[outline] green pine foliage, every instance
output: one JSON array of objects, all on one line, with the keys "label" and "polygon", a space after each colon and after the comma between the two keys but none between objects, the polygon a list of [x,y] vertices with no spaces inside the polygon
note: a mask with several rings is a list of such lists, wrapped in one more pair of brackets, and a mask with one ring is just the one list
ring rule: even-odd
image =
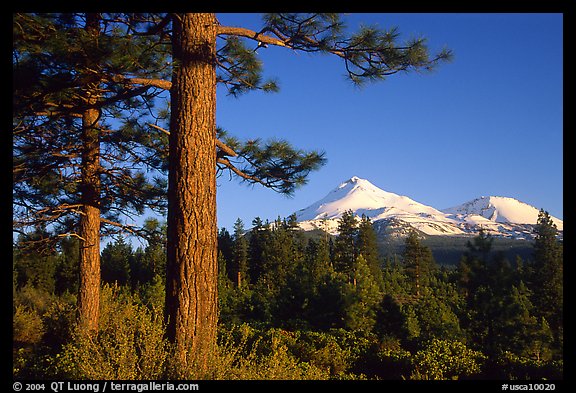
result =
[{"label": "green pine foliage", "polygon": [[405,248],[403,254],[403,259],[406,273],[412,282],[413,286],[412,294],[417,298],[421,296],[422,288],[427,287],[432,276],[436,268],[436,264],[429,247],[421,245],[418,233],[413,229],[408,235],[405,242]]},{"label": "green pine foliage", "polygon": [[551,325],[557,329],[562,326],[563,320],[563,244],[557,240],[557,229],[547,212],[541,210],[539,214],[537,225],[535,229],[536,236],[534,244],[534,249],[532,269],[533,273],[531,279],[532,287],[536,294],[536,305],[538,310],[539,316],[546,318]]}]

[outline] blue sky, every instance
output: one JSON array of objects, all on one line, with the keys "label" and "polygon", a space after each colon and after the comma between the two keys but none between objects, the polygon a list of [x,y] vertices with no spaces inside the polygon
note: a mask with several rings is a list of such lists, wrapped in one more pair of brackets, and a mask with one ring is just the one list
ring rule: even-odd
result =
[{"label": "blue sky", "polygon": [[[483,195],[514,197],[563,219],[563,14],[473,14],[372,14],[348,14],[344,19],[352,31],[363,25],[376,25],[382,28],[398,26],[402,38],[425,36],[433,53],[445,46],[454,51],[453,62],[442,64],[434,73],[393,75],[384,80],[358,88],[346,79],[343,61],[334,56],[302,53],[274,47],[259,50],[266,76],[276,78],[280,87],[279,93],[252,92],[236,98],[228,96],[223,88],[219,90],[217,105],[217,124],[239,138],[283,138],[300,148],[326,151],[327,164],[309,176],[309,183],[289,198],[257,185],[249,186],[223,176],[218,181],[218,226],[231,230],[235,220],[240,217],[248,228],[257,215],[264,220],[285,217],[325,196],[327,192],[352,176],[365,178],[384,190],[407,196],[419,202],[441,209],[457,205]],[[221,24],[259,29],[261,16],[257,14],[217,14]]]}]

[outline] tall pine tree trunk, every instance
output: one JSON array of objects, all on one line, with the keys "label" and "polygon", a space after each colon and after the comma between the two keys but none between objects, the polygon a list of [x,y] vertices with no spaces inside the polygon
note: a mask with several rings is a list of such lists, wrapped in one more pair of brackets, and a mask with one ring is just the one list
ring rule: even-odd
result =
[{"label": "tall pine tree trunk", "polygon": [[[78,321],[81,328],[84,332],[93,332],[98,330],[100,285],[100,148],[98,119],[100,115],[99,110],[89,107],[96,103],[98,99],[97,85],[93,83],[88,83],[85,95],[85,101],[88,108],[83,113],[82,121],[81,188],[82,213],[80,217],[78,234],[83,239],[80,243],[80,281],[78,299]],[[91,34],[99,35],[99,14],[87,14],[86,30]]]},{"label": "tall pine tree trunk", "polygon": [[78,301],[78,315],[79,323],[83,331],[96,331],[98,327],[100,282],[100,217],[99,198],[100,190],[99,167],[99,138],[97,124],[99,114],[97,110],[89,109],[83,115],[83,129],[82,178],[82,201],[83,207],[79,225],[79,236],[83,239],[80,243],[80,281]]},{"label": "tall pine tree trunk", "polygon": [[215,120],[216,106],[216,71],[215,67],[216,47],[216,20],[214,14],[178,14],[173,17],[173,50],[174,70],[172,78],[169,153],[168,217],[166,305],[167,337],[175,346],[174,364],[178,367],[175,371],[182,377],[185,370],[205,371],[208,359],[215,345],[217,320],[217,257]]}]

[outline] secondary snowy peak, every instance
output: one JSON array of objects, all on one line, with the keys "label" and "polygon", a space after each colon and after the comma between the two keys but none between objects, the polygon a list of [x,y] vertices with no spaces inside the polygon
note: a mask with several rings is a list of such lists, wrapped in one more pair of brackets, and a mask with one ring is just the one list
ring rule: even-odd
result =
[{"label": "secondary snowy peak", "polygon": [[[464,219],[471,223],[476,217],[479,221],[483,221],[482,218],[496,223],[511,224],[528,224],[533,225],[537,223],[539,209],[513,198],[498,196],[483,196],[451,208],[441,210],[445,213],[456,219]],[[563,230],[563,221],[555,217],[551,217],[558,230]]]}]

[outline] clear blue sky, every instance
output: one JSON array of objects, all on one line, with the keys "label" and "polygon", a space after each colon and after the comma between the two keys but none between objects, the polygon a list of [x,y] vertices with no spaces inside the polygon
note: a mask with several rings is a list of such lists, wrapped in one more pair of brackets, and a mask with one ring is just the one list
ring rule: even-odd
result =
[{"label": "clear blue sky", "polygon": [[[257,185],[249,186],[223,176],[218,181],[218,226],[231,230],[235,220],[240,217],[248,228],[255,216],[272,220],[279,216],[284,217],[315,202],[343,181],[353,176],[365,178],[384,190],[407,196],[419,202],[441,209],[460,204],[483,195],[514,197],[563,219],[563,14],[473,14],[371,14],[349,14],[344,20],[352,31],[362,25],[397,26],[403,38],[426,36],[432,52],[446,46],[454,51],[454,61],[442,65],[433,73],[395,75],[359,89],[346,79],[343,62],[335,56],[299,53],[274,47],[259,50],[266,75],[277,79],[281,88],[279,93],[252,92],[237,98],[227,96],[225,89],[220,89],[217,104],[217,123],[239,138],[284,138],[299,148],[324,150],[327,158],[326,165],[309,176],[309,183],[289,198]],[[259,14],[218,14],[219,23],[256,29],[261,26]]]}]

